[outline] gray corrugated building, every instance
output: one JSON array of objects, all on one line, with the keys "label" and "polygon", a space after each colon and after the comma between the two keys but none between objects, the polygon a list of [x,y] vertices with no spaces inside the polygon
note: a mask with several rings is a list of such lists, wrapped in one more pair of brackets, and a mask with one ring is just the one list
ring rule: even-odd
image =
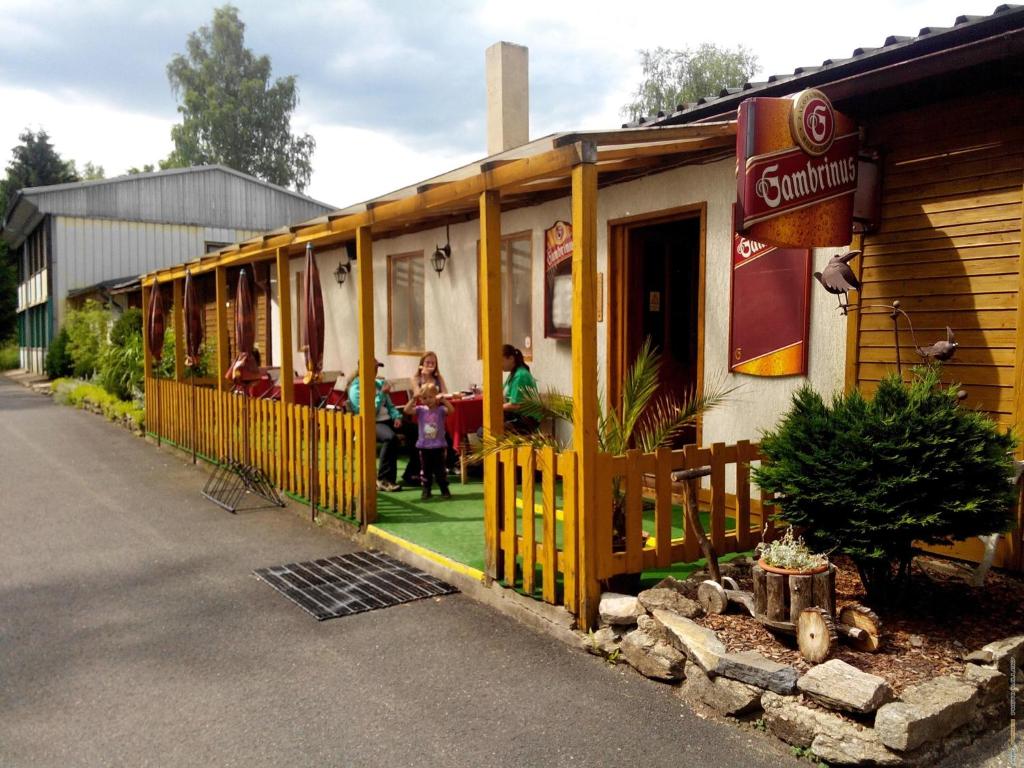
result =
[{"label": "gray corrugated building", "polygon": [[108,298],[111,289],[144,273],[192,259],[214,249],[258,235],[262,232],[324,214],[334,207],[223,166],[203,166],[101,180],[22,189],[13,197],[0,228],[0,235],[14,251],[18,273],[18,328],[22,367],[42,372],[46,347],[63,320],[67,304],[93,297]]}]

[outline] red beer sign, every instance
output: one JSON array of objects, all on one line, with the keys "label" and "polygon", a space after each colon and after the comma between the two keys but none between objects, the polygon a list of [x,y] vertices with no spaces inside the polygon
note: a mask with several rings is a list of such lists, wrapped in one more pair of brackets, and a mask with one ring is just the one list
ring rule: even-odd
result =
[{"label": "red beer sign", "polygon": [[747,238],[779,247],[818,247],[847,245],[851,238],[853,197],[857,184],[859,137],[855,126],[850,119],[834,111],[826,96],[813,88],[788,99],[749,99],[741,104],[738,119],[738,201],[737,232]]}]

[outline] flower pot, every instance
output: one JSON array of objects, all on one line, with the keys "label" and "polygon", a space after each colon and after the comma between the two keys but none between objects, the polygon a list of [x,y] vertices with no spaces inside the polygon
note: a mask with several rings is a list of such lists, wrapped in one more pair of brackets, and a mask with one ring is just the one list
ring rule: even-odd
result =
[{"label": "flower pot", "polygon": [[766,572],[789,576],[813,575],[822,573],[828,571],[829,567],[829,563],[827,562],[821,566],[816,568],[804,570],[796,569],[788,569],[774,566],[767,564],[762,558],[758,562],[758,566]]}]

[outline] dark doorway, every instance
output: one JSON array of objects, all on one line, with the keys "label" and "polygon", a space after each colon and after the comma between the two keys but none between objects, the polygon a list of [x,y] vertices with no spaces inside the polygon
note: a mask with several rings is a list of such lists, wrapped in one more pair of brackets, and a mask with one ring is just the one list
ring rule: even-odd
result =
[{"label": "dark doorway", "polygon": [[[699,390],[702,335],[700,327],[703,230],[701,210],[665,220],[622,225],[620,232],[614,233],[612,241],[618,253],[614,254],[611,267],[612,288],[610,368],[612,402],[618,402],[619,385],[645,339],[649,338],[661,353],[661,392],[670,392],[681,398]],[[698,432],[694,427],[684,435],[682,442],[696,442]]]}]

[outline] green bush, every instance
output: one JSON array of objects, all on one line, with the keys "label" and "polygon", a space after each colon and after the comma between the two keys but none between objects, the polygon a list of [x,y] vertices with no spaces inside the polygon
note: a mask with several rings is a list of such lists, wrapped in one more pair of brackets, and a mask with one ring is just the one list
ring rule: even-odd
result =
[{"label": "green bush", "polygon": [[122,313],[113,324],[110,329],[109,340],[110,344],[114,346],[119,346],[125,343],[133,336],[137,336],[141,337],[143,331],[142,314],[140,309],[136,308],[129,308]]},{"label": "green bush", "polygon": [[99,303],[89,300],[82,309],[69,310],[65,321],[68,337],[66,348],[72,362],[74,375],[78,378],[86,379],[94,376],[99,369],[104,348],[107,343],[107,337],[110,324],[110,314]]},{"label": "green bush", "polygon": [[135,428],[141,430],[144,425],[144,410],[141,404],[135,401],[122,401],[99,386],[91,383],[73,379],[63,378],[52,381],[51,386],[55,401],[61,404],[101,411],[109,420],[122,422],[126,420]]},{"label": "green bush", "polygon": [[16,342],[11,342],[0,346],[0,371],[16,369],[20,367],[20,358],[19,349]]},{"label": "green bush", "polygon": [[893,375],[883,381],[870,402],[858,392],[835,396],[830,405],[807,386],[795,394],[792,409],[773,432],[765,434],[760,445],[764,463],[752,473],[761,489],[779,496],[779,519],[800,529],[810,545],[820,551],[833,550],[850,555],[858,566],[864,586],[873,599],[882,597],[908,577],[914,542],[940,544],[973,536],[1005,531],[1009,527],[1014,494],[1010,481],[1015,438],[1009,433],[1001,433],[986,415],[959,405],[955,387],[941,388],[937,369],[916,369],[909,386]]},{"label": "green bush", "polygon": [[99,378],[102,385],[109,393],[123,400],[128,400],[140,395],[143,388],[143,346],[141,332],[123,336],[118,344],[111,343],[103,350]]},{"label": "green bush", "polygon": [[68,335],[66,327],[62,328],[50,343],[48,348],[44,366],[47,377],[54,379],[71,375],[73,371],[73,364],[67,351]]}]

